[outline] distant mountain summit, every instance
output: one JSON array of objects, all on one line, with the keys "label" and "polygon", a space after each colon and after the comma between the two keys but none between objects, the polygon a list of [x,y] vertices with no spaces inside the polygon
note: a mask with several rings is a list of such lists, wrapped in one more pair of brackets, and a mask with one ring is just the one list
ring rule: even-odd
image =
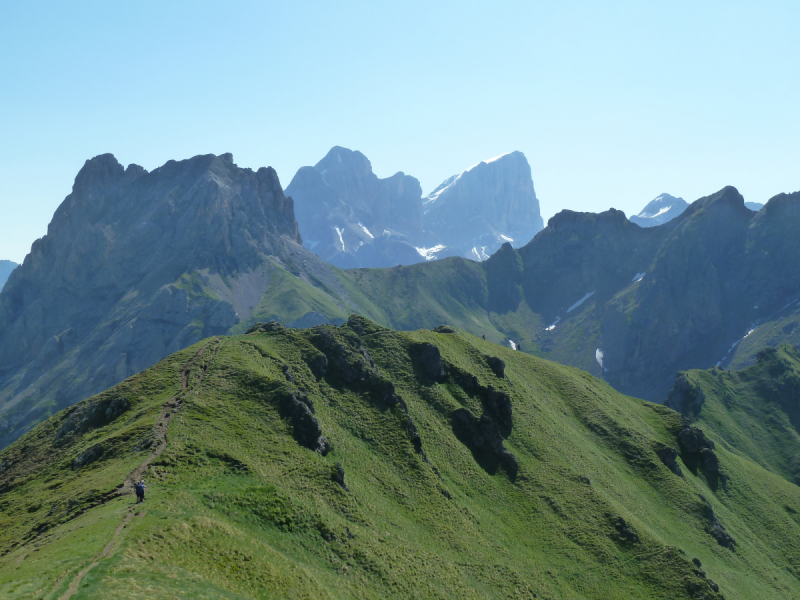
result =
[{"label": "distant mountain summit", "polygon": [[543,226],[528,164],[522,152],[513,152],[479,163],[457,175],[452,176],[423,199],[419,181],[401,172],[381,180],[373,172],[369,160],[360,152],[335,146],[316,166],[300,168],[285,192],[295,201],[295,212],[305,247],[332,264],[344,268],[406,265],[457,255],[481,261],[485,260],[505,242],[510,242],[516,247],[526,244]]},{"label": "distant mountain summit", "polygon": [[17,263],[7,260],[0,260],[0,290],[1,292],[10,275],[13,270],[18,266]]},{"label": "distant mountain summit", "polygon": [[336,146],[315,167],[303,167],[296,173],[285,193],[295,200],[295,214],[305,241],[304,246],[325,260],[341,268],[394,266],[398,264],[411,264],[423,260],[416,249],[423,237],[421,190],[418,180],[401,172],[381,180],[373,173],[371,163],[363,153]]},{"label": "distant mountain summit", "polygon": [[458,174],[447,179],[423,200],[423,218],[426,228],[440,244],[456,250],[459,255],[482,261],[486,259],[508,241],[514,247],[520,247],[528,243],[543,227],[538,200],[535,194],[530,167],[522,152],[515,151],[481,162]]},{"label": "distant mountain summit", "polygon": [[665,193],[659,196],[646,205],[642,211],[638,214],[630,217],[630,221],[642,227],[651,227],[663,224],[673,219],[683,213],[689,205],[683,198],[678,198]]}]

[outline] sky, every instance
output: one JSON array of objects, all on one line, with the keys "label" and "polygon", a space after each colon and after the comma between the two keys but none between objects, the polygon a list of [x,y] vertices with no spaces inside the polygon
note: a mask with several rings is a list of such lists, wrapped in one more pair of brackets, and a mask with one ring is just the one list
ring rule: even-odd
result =
[{"label": "sky", "polygon": [[691,201],[733,184],[749,201],[764,202],[777,193],[800,190],[800,35],[800,2],[665,2],[409,1],[397,3],[341,1],[245,2],[63,2],[4,2],[0,31],[0,256],[20,263],[34,240],[40,237],[86,159],[110,151],[124,164],[135,163],[152,170],[168,160],[230,151],[240,167],[274,166],[285,188],[300,166],[313,165],[335,144],[364,152],[381,178],[402,171],[419,179],[426,194],[443,180],[481,160],[518,149],[527,156],[544,220],[563,209],[597,212],[613,207],[631,215],[664,191]]}]

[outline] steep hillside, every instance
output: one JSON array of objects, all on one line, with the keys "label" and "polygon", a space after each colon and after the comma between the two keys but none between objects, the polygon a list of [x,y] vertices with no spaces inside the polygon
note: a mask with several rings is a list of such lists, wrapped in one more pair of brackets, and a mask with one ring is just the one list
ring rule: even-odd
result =
[{"label": "steep hillside", "polygon": [[6,260],[0,260],[0,292],[2,290],[9,277],[11,273],[18,265],[12,261]]},{"label": "steep hillside", "polygon": [[705,371],[693,370],[680,374],[671,392],[666,404],[694,420],[704,429],[725,439],[731,448],[795,484],[800,486],[800,353],[794,346],[784,345],[779,348],[767,348],[758,353],[756,364],[738,371],[729,371],[713,368]]},{"label": "steep hillside", "polygon": [[[355,317],[344,327],[291,330],[272,324],[240,337],[210,339],[181,352],[104,393],[54,416],[0,453],[0,594],[5,598],[192,598],[408,598],[659,598],[792,598],[800,595],[800,489],[731,450],[719,439],[716,446],[674,411],[621,395],[583,372],[505,349],[450,329],[397,334]],[[149,485],[145,504],[135,506],[129,484],[143,476]],[[698,448],[678,452],[680,439],[694,439]]]}]

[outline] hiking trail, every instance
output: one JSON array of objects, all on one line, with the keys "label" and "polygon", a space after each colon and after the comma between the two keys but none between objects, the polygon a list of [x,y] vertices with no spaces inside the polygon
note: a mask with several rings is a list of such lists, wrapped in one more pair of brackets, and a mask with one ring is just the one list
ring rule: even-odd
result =
[{"label": "hiking trail", "polygon": [[[154,429],[154,449],[146,459],[130,473],[114,493],[109,495],[107,501],[119,496],[133,494],[135,482],[143,478],[151,462],[159,456],[167,446],[167,432],[171,420],[182,407],[184,402],[190,393],[199,387],[222,344],[222,338],[218,337],[210,340],[199,349],[192,358],[180,368],[180,390],[163,404]],[[131,521],[134,515],[142,517],[146,512],[136,513],[134,507],[129,506],[123,519],[117,527],[112,538],[102,551],[94,557],[89,565],[76,574],[68,590],[58,600],[68,600],[76,593],[83,578],[104,559],[110,556],[121,533]],[[190,388],[190,376],[198,361],[201,361],[199,377]],[[213,343],[213,347],[207,360],[202,362],[207,350]]]}]

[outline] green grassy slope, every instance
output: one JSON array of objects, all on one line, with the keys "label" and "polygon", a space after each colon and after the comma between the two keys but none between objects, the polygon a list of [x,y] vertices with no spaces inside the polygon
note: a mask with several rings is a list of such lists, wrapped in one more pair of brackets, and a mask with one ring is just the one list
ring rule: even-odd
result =
[{"label": "green grassy slope", "polygon": [[694,370],[680,374],[679,379],[668,401],[668,405],[694,418],[701,427],[721,437],[736,451],[796,484],[800,484],[800,352],[792,345],[783,345],[779,348],[767,348],[756,355],[756,364],[738,371],[726,371],[714,368],[706,371]]},{"label": "green grassy slope", "polygon": [[[627,598],[800,598],[800,489],[719,442],[716,453],[728,483],[677,458],[684,477],[671,473],[656,453],[674,447],[684,418],[669,409],[624,396],[584,372],[515,352],[463,333],[393,332],[352,317],[347,326],[281,330],[203,341],[102,394],[54,416],[0,453],[0,596],[10,598],[256,598],[279,597],[306,598]],[[127,481],[147,459],[148,500],[134,506]],[[304,392],[313,403],[319,429],[331,446],[325,456],[308,447],[325,446],[303,403]],[[488,356],[505,361],[503,377],[490,367]],[[509,419],[503,393],[509,396],[513,413]],[[702,560],[703,576],[690,559]]]}]

